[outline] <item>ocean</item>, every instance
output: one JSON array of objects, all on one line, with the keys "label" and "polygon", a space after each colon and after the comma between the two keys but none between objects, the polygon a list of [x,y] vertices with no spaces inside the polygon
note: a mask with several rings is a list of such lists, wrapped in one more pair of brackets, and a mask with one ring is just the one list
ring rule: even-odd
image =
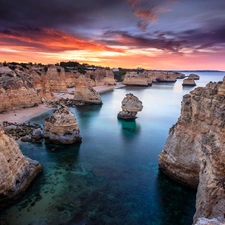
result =
[{"label": "ocean", "polygon": [[[26,143],[19,143],[23,154],[40,162],[44,166],[44,171],[31,185],[22,199],[14,205],[0,213],[0,225],[43,225],[47,224],[90,225],[190,225],[195,211],[195,199],[196,191],[178,184],[163,174],[158,169],[158,156],[162,149],[168,136],[169,129],[177,120],[180,114],[182,96],[195,88],[191,87],[182,87],[182,79],[175,83],[165,83],[155,84],[151,87],[127,87],[115,89],[109,92],[101,94],[103,105],[77,106],[71,109],[77,119],[82,139],[82,143],[65,146],[60,146],[42,142],[38,144]],[[132,93],[143,102],[143,110],[138,113],[135,121],[125,121],[117,119],[117,114],[121,109],[121,102],[127,93]],[[225,72],[193,72],[199,74],[201,79],[196,81],[197,86],[204,86],[210,81],[220,81],[225,76]],[[52,114],[52,110],[39,116],[32,118],[29,122],[43,124],[45,118]],[[186,76],[192,72],[185,72]]]}]

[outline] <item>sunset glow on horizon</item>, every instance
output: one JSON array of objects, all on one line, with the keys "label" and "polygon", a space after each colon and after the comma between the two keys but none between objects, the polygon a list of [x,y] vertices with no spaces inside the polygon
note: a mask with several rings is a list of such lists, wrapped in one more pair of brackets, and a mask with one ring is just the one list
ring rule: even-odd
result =
[{"label": "sunset glow on horizon", "polygon": [[224,13],[225,1],[221,0],[214,2],[210,0],[191,2],[187,0],[117,0],[113,1],[105,0],[87,0],[80,2],[58,0],[56,5],[52,0],[33,2],[26,0],[21,3],[10,0],[3,0],[0,4],[0,62],[28,62],[50,64],[62,61],[75,61],[100,66],[131,68],[141,67],[147,69],[182,70],[225,70],[224,56],[225,52],[225,17]]}]

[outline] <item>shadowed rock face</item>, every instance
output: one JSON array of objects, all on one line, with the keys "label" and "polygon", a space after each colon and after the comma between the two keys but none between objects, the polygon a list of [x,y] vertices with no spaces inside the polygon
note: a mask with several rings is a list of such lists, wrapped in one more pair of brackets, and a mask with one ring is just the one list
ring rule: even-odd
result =
[{"label": "shadowed rock face", "polygon": [[100,94],[91,87],[83,74],[76,79],[74,95],[74,99],[77,100],[85,102],[83,103],[92,104],[102,104],[102,102]]},{"label": "shadowed rock face", "polygon": [[42,167],[37,161],[29,159],[22,154],[17,143],[11,138],[5,134],[0,126],[0,210],[4,209],[7,206],[11,204],[22,195],[30,184],[38,174],[42,171]]},{"label": "shadowed rock face", "polygon": [[159,156],[159,166],[161,170],[176,180],[192,187],[198,187],[196,203],[196,212],[194,218],[195,223],[199,217],[209,218],[224,217],[225,207],[225,116],[225,97],[224,93],[225,79],[221,82],[215,83],[210,82],[205,88],[199,87],[183,97],[181,111],[181,115],[176,124],[170,129],[169,136],[163,149]]},{"label": "shadowed rock face", "polygon": [[126,97],[123,99],[122,104],[122,112],[121,110],[118,114],[118,118],[125,119],[135,119],[138,111],[142,111],[143,107],[142,103],[137,97],[130,93],[131,94],[126,94]]},{"label": "shadowed rock face", "polygon": [[70,144],[81,141],[82,138],[81,138],[77,120],[74,116],[70,111],[70,109],[62,105],[61,104],[60,108],[56,109],[51,117],[50,117],[45,120],[44,137],[50,141],[51,142],[61,144]]}]

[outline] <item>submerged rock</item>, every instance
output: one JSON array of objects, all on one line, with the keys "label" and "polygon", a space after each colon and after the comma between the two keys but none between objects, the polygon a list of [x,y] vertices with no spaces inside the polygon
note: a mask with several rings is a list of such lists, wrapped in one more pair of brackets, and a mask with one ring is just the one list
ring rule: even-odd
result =
[{"label": "submerged rock", "polygon": [[176,124],[170,129],[169,136],[163,149],[159,156],[159,166],[162,171],[178,181],[192,187],[196,188],[198,187],[196,203],[196,212],[194,218],[195,223],[199,217],[211,218],[224,217],[225,207],[225,125],[225,121],[224,117],[225,113],[225,96],[223,90],[225,78],[223,82],[213,83],[211,82],[204,87],[198,87],[188,94],[183,97],[182,103],[181,114]]},{"label": "submerged rock", "polygon": [[100,94],[92,88],[86,79],[84,75],[81,75],[76,79],[74,95],[74,99],[77,101],[81,101],[85,103],[86,104],[102,104],[102,102]]},{"label": "submerged rock", "polygon": [[4,133],[3,129],[0,126],[0,210],[4,209],[7,206],[11,204],[23,194],[31,183],[35,178],[42,170],[41,164],[36,161],[24,156],[21,152],[18,145],[14,140]]},{"label": "submerged rock", "polygon": [[131,93],[130,94],[126,94],[126,97],[123,99],[122,104],[122,112],[121,110],[118,114],[118,118],[125,119],[135,119],[138,111],[142,111],[143,107],[142,102],[135,96]]},{"label": "submerged rock", "polygon": [[68,107],[62,105],[57,109],[55,110],[51,117],[50,117],[45,120],[44,126],[44,137],[50,141],[51,142],[61,144],[70,144],[81,141],[82,138],[81,138],[77,120],[76,119]]}]

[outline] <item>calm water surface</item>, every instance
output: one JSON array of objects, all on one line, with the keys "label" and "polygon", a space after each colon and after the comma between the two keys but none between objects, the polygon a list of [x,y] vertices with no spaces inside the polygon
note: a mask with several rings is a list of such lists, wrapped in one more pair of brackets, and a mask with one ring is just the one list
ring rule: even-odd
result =
[{"label": "calm water surface", "polygon": [[[149,88],[134,87],[117,89],[101,95],[104,104],[100,106],[79,106],[71,109],[78,121],[83,143],[66,146],[60,146],[44,143],[37,144],[25,143],[20,144],[22,152],[30,158],[38,160],[44,167],[44,172],[37,178],[21,200],[15,205],[0,213],[0,224],[20,225],[32,224],[43,225],[48,224],[111,225],[190,225],[195,211],[195,192],[172,181],[158,171],[158,156],[163,147],[167,137],[169,128],[177,121],[180,111],[182,96],[194,88],[182,88],[182,80],[178,80],[175,84],[156,84]],[[127,93],[134,93],[143,103],[143,111],[138,113],[138,119],[128,122],[117,119],[117,114],[121,108],[121,102]],[[208,72],[210,73],[198,73],[202,78],[196,82],[198,86],[203,86],[211,80],[216,81],[222,80],[225,73]],[[43,124],[44,119],[50,115],[51,111],[29,121]],[[56,151],[51,151],[54,147]]]}]

